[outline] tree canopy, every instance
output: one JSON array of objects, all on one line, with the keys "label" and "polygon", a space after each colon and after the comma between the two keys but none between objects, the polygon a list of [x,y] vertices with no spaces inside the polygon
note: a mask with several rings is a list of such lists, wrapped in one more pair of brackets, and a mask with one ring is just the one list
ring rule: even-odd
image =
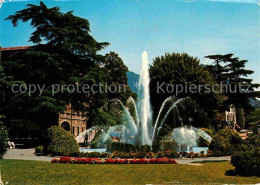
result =
[{"label": "tree canopy", "polygon": [[[18,81],[25,85],[36,84],[45,89],[41,92],[38,88],[33,94],[23,93],[13,94],[12,101],[15,105],[14,110],[18,107],[22,107],[23,112],[28,118],[41,124],[53,124],[57,119],[58,113],[64,111],[66,106],[70,103],[75,111],[81,112],[89,117],[90,121],[97,111],[104,106],[110,97],[102,91],[106,84],[114,83],[117,75],[122,75],[121,81],[115,83],[125,83],[127,68],[123,63],[122,59],[115,53],[111,53],[104,56],[97,53],[110,43],[96,41],[90,34],[90,26],[88,20],[74,15],[72,11],[64,13],[60,11],[59,7],[48,8],[42,1],[39,5],[28,4],[26,9],[17,12],[6,19],[12,21],[13,26],[17,26],[19,21],[26,22],[30,22],[35,31],[31,35],[29,40],[35,44],[24,51],[18,51],[6,57],[3,63],[4,70],[7,75],[13,76],[13,81]],[[58,88],[71,84],[80,87],[86,84],[90,86],[98,84],[101,88],[94,92],[91,90],[86,93],[80,93],[77,91],[70,92],[68,88],[62,90]],[[105,67],[101,66],[105,63]]]},{"label": "tree canopy", "polygon": [[[170,96],[174,96],[177,98],[185,98],[189,96],[197,102],[203,110],[207,112],[209,117],[214,117],[214,112],[213,110],[217,109],[223,100],[223,97],[219,94],[212,91],[207,92],[205,88],[202,88],[194,93],[188,90],[185,90],[185,86],[189,87],[193,84],[196,85],[196,91],[198,86],[204,84],[214,85],[215,81],[213,77],[204,66],[202,66],[197,58],[192,57],[185,53],[166,53],[164,56],[156,57],[150,67],[150,79],[151,102],[156,116],[160,106],[165,99]],[[183,90],[176,95],[176,89],[174,89],[174,92],[170,91],[167,91],[167,85],[169,84],[176,88],[179,85],[183,87]],[[160,85],[163,84],[162,87],[166,90],[163,92],[158,92],[158,85]]]},{"label": "tree canopy", "polygon": [[245,60],[241,60],[237,57],[234,57],[233,54],[228,54],[224,55],[210,55],[205,57],[213,60],[212,65],[208,65],[207,67],[214,76],[218,83],[223,85],[223,92],[226,97],[224,104],[224,107],[227,108],[231,104],[235,105],[236,108],[243,109],[247,114],[253,110],[253,107],[251,106],[249,98],[254,98],[259,96],[259,92],[255,92],[255,88],[259,87],[259,84],[253,84],[251,79],[247,77],[255,72],[254,71],[245,69],[245,64],[249,61]]}]

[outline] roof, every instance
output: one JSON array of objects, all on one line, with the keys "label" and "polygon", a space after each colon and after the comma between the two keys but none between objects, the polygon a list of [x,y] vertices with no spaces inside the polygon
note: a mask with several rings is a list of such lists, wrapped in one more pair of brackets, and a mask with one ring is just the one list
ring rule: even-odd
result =
[{"label": "roof", "polygon": [[22,46],[20,47],[13,47],[1,48],[1,51],[5,51],[16,50],[24,50],[32,46]]}]

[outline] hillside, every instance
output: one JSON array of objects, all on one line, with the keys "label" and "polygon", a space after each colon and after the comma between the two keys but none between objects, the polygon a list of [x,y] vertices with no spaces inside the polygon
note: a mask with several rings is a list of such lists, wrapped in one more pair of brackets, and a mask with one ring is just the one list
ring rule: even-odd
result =
[{"label": "hillside", "polygon": [[131,89],[134,93],[137,93],[138,89],[137,91],[137,87],[139,79],[139,75],[135,73],[130,71],[131,72],[127,72],[128,80],[128,84]]}]

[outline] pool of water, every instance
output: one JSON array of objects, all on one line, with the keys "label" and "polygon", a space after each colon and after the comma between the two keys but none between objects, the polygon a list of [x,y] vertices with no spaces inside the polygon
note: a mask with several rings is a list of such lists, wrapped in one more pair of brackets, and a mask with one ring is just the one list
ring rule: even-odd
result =
[{"label": "pool of water", "polygon": [[199,152],[204,151],[205,155],[207,153],[208,147],[193,147],[192,150],[194,153],[201,153]]},{"label": "pool of water", "polygon": [[102,153],[106,152],[106,148],[99,148],[97,149],[80,149],[80,152],[98,152]]}]

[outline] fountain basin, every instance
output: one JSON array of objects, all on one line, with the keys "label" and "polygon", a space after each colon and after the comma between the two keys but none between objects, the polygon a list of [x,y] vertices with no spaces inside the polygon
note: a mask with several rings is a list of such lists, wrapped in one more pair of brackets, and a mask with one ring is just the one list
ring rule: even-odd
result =
[{"label": "fountain basin", "polygon": [[192,147],[192,151],[195,153],[201,153],[199,152],[204,151],[204,154],[207,154],[208,147]]},{"label": "fountain basin", "polygon": [[98,148],[96,149],[80,149],[80,152],[85,152],[83,153],[88,152],[89,153],[94,152],[105,153],[107,149],[105,148]]}]

